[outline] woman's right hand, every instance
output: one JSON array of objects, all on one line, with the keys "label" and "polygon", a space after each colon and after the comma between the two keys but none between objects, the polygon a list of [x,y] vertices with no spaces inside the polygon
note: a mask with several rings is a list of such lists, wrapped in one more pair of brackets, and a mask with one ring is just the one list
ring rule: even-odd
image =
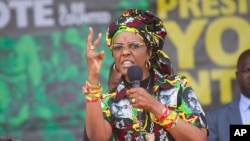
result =
[{"label": "woman's right hand", "polygon": [[92,84],[97,84],[98,82],[98,77],[101,67],[102,63],[104,59],[104,51],[98,52],[95,51],[96,48],[100,42],[102,35],[103,34],[99,33],[97,39],[94,40],[94,42],[93,42],[93,38],[94,32],[92,27],[89,28],[89,33],[87,37],[86,43],[86,47],[85,56],[87,61],[88,75],[88,81]]}]

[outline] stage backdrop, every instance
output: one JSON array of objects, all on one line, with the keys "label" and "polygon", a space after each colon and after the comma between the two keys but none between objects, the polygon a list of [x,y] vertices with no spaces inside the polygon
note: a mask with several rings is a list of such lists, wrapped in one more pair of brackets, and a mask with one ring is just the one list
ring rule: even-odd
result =
[{"label": "stage backdrop", "polygon": [[105,50],[105,59],[101,72],[100,81],[107,92],[106,84],[109,71],[109,67],[113,60],[110,52],[105,44],[105,34],[108,24],[126,9],[133,8],[149,9],[163,20],[168,32],[164,48],[172,60],[176,73],[187,76],[200,102],[206,111],[213,109],[220,105],[225,104],[238,97],[239,89],[235,80],[235,70],[237,58],[241,52],[250,47],[250,4],[249,0],[131,0],[0,0],[0,136],[6,135],[28,141],[81,141],[85,116],[85,99],[81,91],[87,75],[86,61],[84,56],[85,42],[89,26],[95,27],[95,38],[100,31],[104,36],[97,50]]}]

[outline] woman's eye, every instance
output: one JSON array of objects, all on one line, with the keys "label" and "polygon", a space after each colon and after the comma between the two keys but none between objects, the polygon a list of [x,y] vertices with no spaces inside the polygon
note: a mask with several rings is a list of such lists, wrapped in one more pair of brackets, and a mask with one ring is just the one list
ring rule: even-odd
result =
[{"label": "woman's eye", "polygon": [[113,48],[115,50],[120,50],[124,47],[121,45],[114,45]]},{"label": "woman's eye", "polygon": [[135,49],[139,48],[139,44],[133,43],[131,43],[127,46],[131,49]]}]

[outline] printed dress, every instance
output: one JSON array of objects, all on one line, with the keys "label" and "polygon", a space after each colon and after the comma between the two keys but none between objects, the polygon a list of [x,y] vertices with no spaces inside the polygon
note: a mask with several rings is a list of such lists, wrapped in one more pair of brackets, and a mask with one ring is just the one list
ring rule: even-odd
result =
[{"label": "printed dress", "polygon": [[[146,136],[156,141],[174,141],[174,138],[169,134],[165,128],[154,122],[152,114],[149,112],[144,110],[139,112],[137,108],[133,108],[128,97],[125,95],[126,89],[124,81],[121,81],[118,85],[115,92],[103,95],[102,100],[102,108],[104,117],[111,125],[113,129],[113,134],[116,141],[147,141]],[[169,109],[173,110],[178,113],[179,117],[184,120],[200,128],[207,128],[204,112],[193,91],[191,87],[187,85],[187,79],[183,76],[179,76],[175,75],[171,76],[163,76],[155,71],[155,73],[153,76],[153,87],[149,88],[148,91],[150,94],[163,104],[169,107]]]}]

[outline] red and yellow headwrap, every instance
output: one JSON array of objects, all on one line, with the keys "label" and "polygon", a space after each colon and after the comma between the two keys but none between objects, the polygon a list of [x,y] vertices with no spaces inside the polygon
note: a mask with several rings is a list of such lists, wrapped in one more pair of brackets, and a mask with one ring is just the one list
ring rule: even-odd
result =
[{"label": "red and yellow headwrap", "polygon": [[120,33],[121,32],[127,31],[132,32],[138,35],[145,43],[148,48],[152,50],[152,56],[150,60],[154,68],[154,69],[158,70],[161,74],[173,74],[173,72],[171,64],[168,55],[162,50],[167,33],[162,21],[156,16],[151,12],[147,10],[134,9],[130,9],[125,11],[122,15],[110,24],[107,30],[106,37],[106,42],[108,47],[110,48],[113,42],[114,37]]}]

